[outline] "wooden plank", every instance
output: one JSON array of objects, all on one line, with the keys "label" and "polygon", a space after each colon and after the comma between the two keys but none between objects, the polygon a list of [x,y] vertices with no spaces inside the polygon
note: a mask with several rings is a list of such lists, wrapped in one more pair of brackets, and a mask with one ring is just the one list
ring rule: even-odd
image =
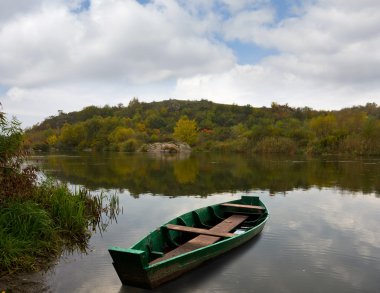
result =
[{"label": "wooden plank", "polygon": [[177,231],[186,232],[204,235],[215,236],[220,237],[224,237],[226,238],[236,236],[235,234],[231,233],[218,232],[216,231],[214,232],[206,229],[191,227],[179,225],[169,224],[165,225],[168,229]]},{"label": "wooden plank", "polygon": [[[165,260],[191,251],[214,243],[221,239],[221,237],[205,235],[199,235],[189,241],[165,254],[163,257],[158,258],[148,264],[151,265]],[[236,227],[246,220],[249,217],[246,215],[232,215],[212,228],[207,231],[215,232],[226,233],[232,231]]]},{"label": "wooden plank", "polygon": [[265,210],[265,208],[261,206],[247,205],[238,204],[228,203],[219,204],[222,206],[231,207],[243,208],[254,209]]}]

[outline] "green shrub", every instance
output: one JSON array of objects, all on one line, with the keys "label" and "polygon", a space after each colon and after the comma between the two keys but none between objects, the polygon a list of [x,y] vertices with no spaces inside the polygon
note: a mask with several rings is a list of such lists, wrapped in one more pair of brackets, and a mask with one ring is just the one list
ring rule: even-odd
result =
[{"label": "green shrub", "polygon": [[126,152],[135,152],[137,150],[138,146],[138,141],[136,139],[130,138],[132,139],[129,139],[125,142],[120,144],[120,150]]},{"label": "green shrub", "polygon": [[332,135],[328,135],[328,136],[317,138],[310,142],[307,149],[307,152],[313,154],[329,154],[337,152],[339,148],[340,140],[338,137]]},{"label": "green shrub", "polygon": [[358,135],[350,135],[346,137],[341,141],[339,148],[341,153],[358,154],[363,154],[367,151],[365,141]]},{"label": "green shrub", "polygon": [[297,148],[295,142],[290,139],[286,137],[265,137],[257,143],[255,148],[255,152],[262,153],[274,153],[291,154],[295,153]]},{"label": "green shrub", "polygon": [[20,198],[27,196],[30,191],[34,188],[36,177],[35,168],[29,167],[23,167],[23,164],[26,153],[22,150],[23,137],[23,133],[19,122],[15,119],[8,121],[3,112],[0,112],[0,187],[0,205],[6,199],[10,197],[15,198],[15,197]]},{"label": "green shrub", "polygon": [[32,147],[34,151],[48,152],[50,148],[50,146],[46,143],[37,143],[32,146],[34,147]]}]

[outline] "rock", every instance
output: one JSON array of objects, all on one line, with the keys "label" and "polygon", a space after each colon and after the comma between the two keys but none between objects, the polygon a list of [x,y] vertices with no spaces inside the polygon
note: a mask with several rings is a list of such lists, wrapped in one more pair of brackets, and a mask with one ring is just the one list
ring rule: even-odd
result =
[{"label": "rock", "polygon": [[180,142],[161,142],[163,143],[158,143],[148,144],[144,145],[139,151],[143,152],[154,153],[180,153],[191,152],[191,148],[188,144]]}]

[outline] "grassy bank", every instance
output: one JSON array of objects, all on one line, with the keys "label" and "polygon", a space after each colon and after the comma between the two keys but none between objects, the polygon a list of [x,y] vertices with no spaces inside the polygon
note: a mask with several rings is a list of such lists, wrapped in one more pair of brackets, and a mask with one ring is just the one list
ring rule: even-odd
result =
[{"label": "grassy bank", "polygon": [[[30,196],[21,198],[15,197],[6,199],[1,205],[0,224],[0,275],[21,270],[38,270],[46,266],[61,253],[64,248],[75,248],[85,249],[94,226],[98,224],[101,219],[101,215],[104,210],[102,195],[92,197],[84,188],[76,192],[71,192],[66,185],[57,183],[51,180],[47,180],[32,190]],[[111,197],[112,208],[117,208],[118,202],[117,197]]]},{"label": "grassy bank", "polygon": [[15,118],[8,122],[5,113],[0,111],[0,243],[0,276],[16,271],[37,270],[44,267],[61,253],[63,249],[77,247],[81,249],[86,249],[92,230],[97,226],[104,229],[102,213],[106,212],[112,218],[118,210],[118,199],[115,195],[109,198],[109,206],[105,206],[104,195],[91,196],[87,190],[81,189],[75,192],[70,191],[66,185],[49,179],[41,183],[38,179],[36,168],[29,166],[25,167],[26,152],[24,151],[23,134],[20,124]]}]

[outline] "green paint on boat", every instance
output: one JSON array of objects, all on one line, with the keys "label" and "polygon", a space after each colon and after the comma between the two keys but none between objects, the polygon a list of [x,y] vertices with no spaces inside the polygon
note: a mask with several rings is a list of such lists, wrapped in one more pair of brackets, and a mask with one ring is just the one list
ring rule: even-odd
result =
[{"label": "green paint on boat", "polygon": [[[184,214],[175,218],[152,232],[130,248],[125,248],[114,246],[109,248],[114,267],[122,283],[126,285],[148,288],[154,288],[165,282],[171,280],[213,258],[243,244],[261,232],[268,218],[268,212],[264,204],[255,196],[242,196],[241,199],[205,207]],[[205,229],[207,233],[220,235],[219,231],[225,234],[234,233],[235,236],[227,235],[223,237],[199,234]],[[167,225],[172,224],[179,228],[186,225],[186,231],[170,230]],[[194,227],[196,232],[191,233],[189,227]]]}]

